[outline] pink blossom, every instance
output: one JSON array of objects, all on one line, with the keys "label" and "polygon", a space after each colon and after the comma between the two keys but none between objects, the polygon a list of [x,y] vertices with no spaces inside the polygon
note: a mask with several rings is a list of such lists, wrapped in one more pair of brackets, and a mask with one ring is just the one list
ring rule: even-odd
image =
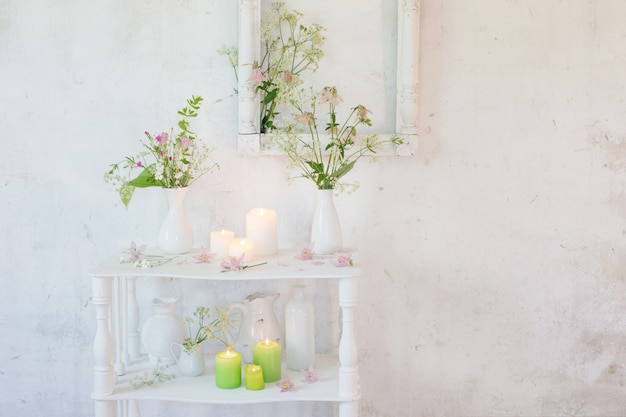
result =
[{"label": "pink blossom", "polygon": [[320,94],[321,94],[320,101],[320,103],[327,103],[337,105],[339,105],[342,101],[341,97],[338,95],[336,87],[324,87],[324,88]]},{"label": "pink blossom", "polygon": [[348,267],[353,265],[353,261],[351,257],[351,253],[341,253],[343,254],[338,254],[336,258],[331,262],[334,266],[339,267]]},{"label": "pink blossom", "polygon": [[229,257],[221,262],[220,266],[224,269],[222,272],[229,271],[241,271],[244,267],[243,263],[245,256],[244,252],[239,258],[235,257]]},{"label": "pink blossom", "polygon": [[252,73],[249,79],[250,82],[257,85],[267,80],[265,76],[263,74],[261,68],[258,67],[253,69]]},{"label": "pink blossom", "polygon": [[130,254],[128,261],[132,262],[142,260],[146,258],[145,254],[143,252],[146,248],[147,245],[142,245],[138,247],[135,242],[136,241],[131,241],[129,252]]},{"label": "pink blossom", "polygon": [[166,144],[168,142],[169,136],[166,132],[163,132],[155,137],[155,141],[161,144],[162,145]]},{"label": "pink blossom", "polygon": [[136,163],[136,167],[143,167],[143,165],[141,161],[137,161]]},{"label": "pink blossom", "polygon": [[356,108],[356,112],[359,119],[367,119],[367,114],[372,112],[366,108],[366,107],[362,105],[358,105]]},{"label": "pink blossom", "polygon": [[303,381],[310,384],[316,382],[320,379],[319,378],[318,374],[312,369],[314,368],[310,368],[307,370],[303,370]]},{"label": "pink blossom", "polygon": [[312,250],[314,243],[312,243],[306,247],[302,248],[300,252],[296,257],[297,259],[304,260],[310,260],[314,258],[314,255]]},{"label": "pink blossom", "polygon": [[306,112],[296,116],[296,121],[302,124],[307,126],[311,126],[315,124],[313,115],[309,112]]},{"label": "pink blossom", "polygon": [[201,253],[193,257],[196,259],[196,263],[211,263],[216,254],[210,253],[208,253],[204,247],[201,247]]},{"label": "pink blossom", "polygon": [[181,136],[180,138],[180,142],[182,149],[186,149],[191,147],[193,146],[193,142],[186,136]]},{"label": "pink blossom", "polygon": [[283,80],[287,83],[291,83],[293,79],[293,76],[291,72],[287,70],[285,70],[283,74]]},{"label": "pink blossom", "polygon": [[277,383],[276,385],[280,386],[281,390],[281,392],[290,392],[294,391],[294,386],[293,382],[291,382],[288,376],[285,376],[285,378]]}]

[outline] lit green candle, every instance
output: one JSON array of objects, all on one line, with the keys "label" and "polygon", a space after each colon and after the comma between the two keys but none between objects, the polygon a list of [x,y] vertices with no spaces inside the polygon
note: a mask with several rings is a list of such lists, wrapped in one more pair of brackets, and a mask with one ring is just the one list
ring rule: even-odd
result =
[{"label": "lit green candle", "polygon": [[281,379],[281,348],[279,344],[267,339],[266,340],[258,343],[253,347],[253,362],[262,368],[263,378],[265,382],[274,382]]},{"label": "lit green candle", "polygon": [[263,390],[265,385],[264,383],[263,376],[262,368],[260,366],[253,364],[249,364],[244,368],[245,382],[246,389],[251,390]]},{"label": "lit green candle", "polygon": [[226,351],[218,353],[215,358],[215,378],[217,387],[225,389],[229,389],[236,388],[241,386],[241,355],[233,350],[230,346]]}]

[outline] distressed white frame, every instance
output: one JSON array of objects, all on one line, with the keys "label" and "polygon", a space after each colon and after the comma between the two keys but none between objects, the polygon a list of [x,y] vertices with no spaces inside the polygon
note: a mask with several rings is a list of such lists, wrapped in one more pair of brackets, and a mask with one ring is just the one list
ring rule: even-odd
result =
[{"label": "distressed white frame", "polygon": [[[398,0],[397,62],[396,109],[396,131],[392,133],[377,133],[382,140],[397,136],[403,139],[403,144],[385,149],[378,155],[412,156],[415,152],[418,141],[417,121],[418,117],[418,77],[419,55],[419,14],[420,0]],[[252,63],[260,60],[261,45],[260,34],[261,10],[261,0],[239,0],[239,51],[238,72],[239,76],[238,95],[238,154],[248,156],[275,155],[279,152],[264,145],[266,141],[265,135],[260,134],[260,101],[259,96],[249,79],[252,71]]]}]

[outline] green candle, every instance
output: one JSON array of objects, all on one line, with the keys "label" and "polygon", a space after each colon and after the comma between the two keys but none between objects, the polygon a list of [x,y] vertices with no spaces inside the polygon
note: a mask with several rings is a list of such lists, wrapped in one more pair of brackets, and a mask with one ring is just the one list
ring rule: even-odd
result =
[{"label": "green candle", "polygon": [[267,340],[257,343],[253,348],[253,362],[262,368],[263,378],[265,382],[274,382],[281,379],[281,349],[280,344]]},{"label": "green candle", "polygon": [[246,389],[251,390],[264,390],[264,384],[262,368],[260,366],[253,364],[249,364],[244,368],[245,380]]},{"label": "green candle", "polygon": [[235,352],[229,347],[226,351],[218,353],[215,358],[215,378],[217,387],[225,389],[229,389],[236,388],[241,386],[241,356],[239,353]]}]

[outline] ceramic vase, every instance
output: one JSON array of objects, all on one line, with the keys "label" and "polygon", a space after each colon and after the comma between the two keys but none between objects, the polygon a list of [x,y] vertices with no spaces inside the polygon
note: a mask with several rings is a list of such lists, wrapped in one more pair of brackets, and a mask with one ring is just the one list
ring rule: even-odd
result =
[{"label": "ceramic vase", "polygon": [[185,328],[182,320],[174,314],[174,309],[177,301],[175,298],[161,297],[153,299],[154,315],[146,321],[142,329],[141,334],[142,342],[149,356],[150,362],[155,365],[159,362],[159,358],[163,364],[175,364],[175,359],[172,354],[171,347],[173,343],[183,343],[185,335]]},{"label": "ceramic vase", "polygon": [[287,367],[292,370],[298,371],[310,369],[314,366],[315,352],[314,308],[310,300],[304,294],[305,285],[295,285],[293,288],[293,296],[288,302],[285,309],[285,331],[286,363]]},{"label": "ceramic vase", "polygon": [[171,346],[171,352],[178,366],[179,372],[181,376],[194,377],[201,375],[205,368],[205,363],[201,344],[194,345],[189,349],[185,349],[184,345],[177,343],[173,343]]},{"label": "ceramic vase", "polygon": [[319,254],[331,254],[341,250],[342,246],[342,238],[340,222],[334,202],[333,196],[334,190],[317,189],[317,196],[316,207],[314,213],[311,231],[311,242],[313,245],[313,252]]},{"label": "ceramic vase", "polygon": [[165,219],[159,231],[157,240],[159,248],[170,254],[182,254],[187,252],[193,247],[194,239],[193,231],[185,213],[183,206],[188,187],[181,188],[163,188],[168,204],[168,211]]}]

